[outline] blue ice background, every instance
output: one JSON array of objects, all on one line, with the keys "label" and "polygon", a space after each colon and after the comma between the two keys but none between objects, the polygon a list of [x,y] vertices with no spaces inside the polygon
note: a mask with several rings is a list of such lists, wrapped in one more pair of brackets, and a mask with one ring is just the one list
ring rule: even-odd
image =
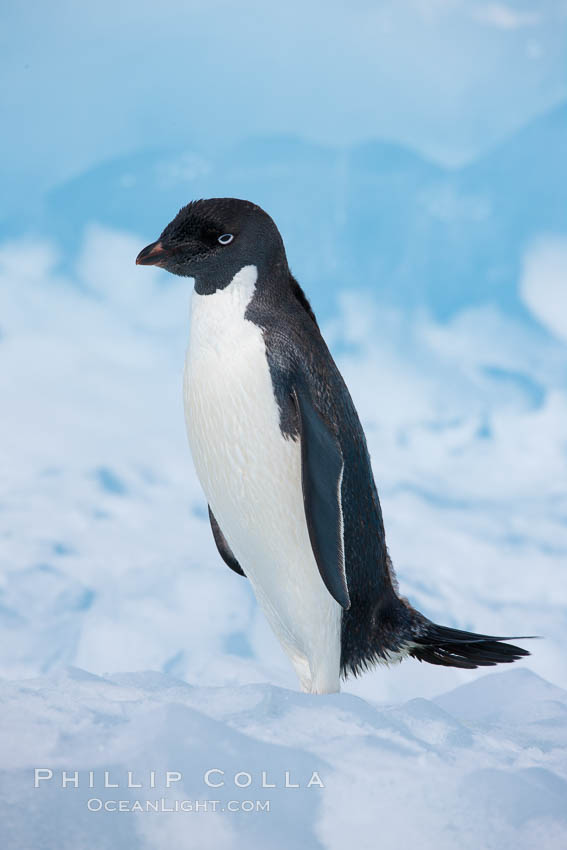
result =
[{"label": "blue ice background", "polygon": [[169,2],[158,11],[149,2],[100,3],[94,8],[57,1],[30,13],[27,4],[6,3],[2,45],[4,92],[0,107],[4,153],[0,167],[0,235],[41,234],[55,239],[65,264],[74,256],[90,221],[153,238],[181,205],[196,196],[231,195],[253,198],[272,213],[284,233],[292,264],[319,309],[330,314],[340,289],[367,289],[408,310],[423,304],[444,319],[466,305],[490,302],[515,315],[525,313],[517,292],[523,251],[541,233],[565,233],[567,78],[565,70],[566,8],[553,0],[512,4],[456,0],[291,4]]},{"label": "blue ice background", "polygon": [[[54,809],[68,815],[69,798],[32,796],[34,816],[21,818],[28,772],[38,759],[59,766],[98,767],[191,764],[231,751],[235,768],[327,765],[328,789],[319,807],[305,794],[275,822],[254,820],[252,847],[294,837],[293,817],[309,835],[304,846],[342,847],[355,836],[359,847],[375,847],[378,823],[384,846],[455,847],[496,847],[564,846],[567,827],[565,736],[567,588],[567,133],[566,6],[562,2],[433,0],[267,4],[213,2],[4,4],[1,31],[3,153],[0,165],[0,319],[1,469],[0,674],[8,710],[2,728],[4,826],[13,827],[3,847],[64,846]],[[405,664],[346,684],[347,695],[316,702],[291,693],[297,686],[245,583],[224,568],[214,550],[183,433],[180,374],[187,329],[188,282],[132,265],[136,254],[190,198],[215,195],[250,197],[270,211],[283,233],[291,266],[314,304],[364,421],[402,591],[429,616],[451,625],[493,632],[543,634],[530,660],[494,676]],[[144,841],[146,846],[235,846],[251,829],[238,819],[155,827],[113,820],[100,826],[99,840]],[[92,821],[73,808],[74,840],[88,847]],[[204,790],[188,780],[186,795]]]}]

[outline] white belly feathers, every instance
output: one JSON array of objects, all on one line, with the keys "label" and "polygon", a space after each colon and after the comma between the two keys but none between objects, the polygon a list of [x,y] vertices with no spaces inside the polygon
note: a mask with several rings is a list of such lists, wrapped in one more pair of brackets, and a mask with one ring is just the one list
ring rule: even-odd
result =
[{"label": "white belly feathers", "polygon": [[190,338],[185,367],[184,396],[188,436],[196,470],[210,506],[229,545],[252,584],[261,607],[295,667],[306,690],[319,692],[336,691],[339,687],[341,609],[323,585],[311,548],[302,501],[300,442],[284,438],[279,428],[279,411],[273,391],[263,335],[259,327],[245,319],[245,310],[253,295],[257,276],[255,265],[242,268],[227,287],[210,295],[192,295]]}]

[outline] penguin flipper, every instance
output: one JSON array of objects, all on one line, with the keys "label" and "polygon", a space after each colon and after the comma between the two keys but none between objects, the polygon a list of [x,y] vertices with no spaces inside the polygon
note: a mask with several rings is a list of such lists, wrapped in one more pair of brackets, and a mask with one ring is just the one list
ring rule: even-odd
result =
[{"label": "penguin flipper", "polygon": [[236,573],[246,578],[246,576],[240,565],[231,550],[209,506],[208,507],[209,518],[214,539],[220,555],[227,565]]},{"label": "penguin flipper", "polygon": [[344,535],[341,491],[344,465],[343,455],[337,438],[314,406],[307,390],[298,382],[291,391],[298,416],[301,445],[302,479],[303,496],[307,525],[311,544],[321,577],[329,593],[345,610],[351,606],[346,577],[344,547]]}]

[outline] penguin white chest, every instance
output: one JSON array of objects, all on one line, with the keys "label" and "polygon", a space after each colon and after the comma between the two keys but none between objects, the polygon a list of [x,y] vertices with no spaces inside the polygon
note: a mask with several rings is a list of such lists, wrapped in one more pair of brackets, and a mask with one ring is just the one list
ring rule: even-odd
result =
[{"label": "penguin white chest", "polygon": [[304,511],[301,478],[301,454],[299,441],[283,437],[279,426],[280,415],[273,388],[262,330],[244,316],[254,292],[257,276],[256,266],[246,266],[238,272],[228,286],[210,295],[192,294],[190,339],[185,368],[184,395],[187,432],[196,470],[212,511],[230,547],[253,586],[259,602],[282,645],[289,654],[306,690],[339,690],[341,608],[324,587],[311,548]]}]

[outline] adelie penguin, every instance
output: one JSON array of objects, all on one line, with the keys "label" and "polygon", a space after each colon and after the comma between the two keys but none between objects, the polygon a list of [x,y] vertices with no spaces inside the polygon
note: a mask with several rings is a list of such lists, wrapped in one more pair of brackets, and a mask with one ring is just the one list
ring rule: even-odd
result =
[{"label": "adelie penguin", "polygon": [[250,580],[260,605],[294,667],[304,691],[321,694],[339,691],[341,675],[357,674],[378,662],[390,663],[409,656],[432,664],[468,668],[513,661],[530,653],[499,638],[435,625],[400,596],[387,548],[381,509],[363,429],[346,385],[324,341],[307,298],[290,271],[282,238],[273,220],[257,204],[228,198],[195,201],[183,207],[157,240],[139,252],[137,265],[157,265],[177,275],[194,278],[190,334],[184,377],[184,397],[188,437],[197,473],[208,501],[211,528],[220,555],[231,569]]}]

